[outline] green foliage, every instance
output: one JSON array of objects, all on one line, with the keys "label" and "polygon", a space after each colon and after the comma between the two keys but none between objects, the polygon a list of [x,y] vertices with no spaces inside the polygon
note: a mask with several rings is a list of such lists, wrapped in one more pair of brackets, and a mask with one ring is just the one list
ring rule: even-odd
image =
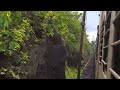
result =
[{"label": "green foliage", "polygon": [[66,76],[66,79],[77,79],[77,69],[73,67],[67,67],[65,72]]},{"label": "green foliage", "polygon": [[0,73],[1,75],[5,75],[14,79],[20,79],[20,78],[19,74],[15,74],[17,73],[11,69],[1,68]]},{"label": "green foliage", "polygon": [[[67,66],[65,71],[66,77],[66,79],[77,79],[77,75],[78,73],[77,68],[73,67],[69,67]],[[83,73],[83,69],[81,69],[81,74],[80,75],[84,74]]]},{"label": "green foliage", "polygon": [[[66,42],[67,43],[74,41],[75,39],[79,37],[79,35],[78,37],[80,30],[80,22],[78,20],[78,16],[80,16],[80,14],[75,14],[70,12],[72,11],[36,11],[32,13],[37,17],[40,17],[44,20],[40,23],[41,25],[39,26],[42,26],[47,37],[48,35],[48,37],[51,36],[56,32],[63,36],[63,38]],[[77,36],[74,35],[74,33],[77,33],[78,34]],[[54,29],[57,28],[56,30]],[[71,23],[72,22],[74,23]]]},{"label": "green foliage", "polygon": [[27,53],[21,52],[20,51],[21,56],[20,54],[20,59],[21,63],[26,64],[28,61],[28,53],[26,52]]},{"label": "green foliage", "polygon": [[31,28],[27,20],[24,20],[24,17],[23,19],[21,13],[16,11],[17,12],[4,11],[0,11],[0,19],[1,17],[0,24],[0,52],[3,52],[8,55],[12,55],[13,51],[14,51],[20,48],[20,46],[23,41],[28,39],[29,37],[30,31],[31,33]]},{"label": "green foliage", "polygon": [[[25,16],[24,17],[20,11],[0,11],[0,53],[3,53],[5,56],[14,57],[13,54],[14,53],[17,51],[21,50],[20,49],[21,44],[30,37],[30,32],[31,34],[32,29],[29,23],[27,18]],[[5,70],[2,66],[1,70],[1,74],[4,74],[8,76],[8,77],[12,77],[18,79],[19,79],[19,74],[14,74],[18,71],[14,71],[14,70],[10,68],[11,66],[8,67],[7,66]],[[22,55],[24,53],[21,53],[21,56],[20,58],[16,60],[16,64],[19,61],[21,63],[26,63],[25,59],[26,60],[28,59],[26,55],[27,55],[27,53],[24,55]],[[16,67],[14,64],[13,66]],[[21,62],[20,61],[21,59]],[[6,70],[8,71],[5,71]]]},{"label": "green foliage", "polygon": [[[79,51],[80,42],[81,26],[79,19],[80,17],[81,19],[81,13],[69,11],[0,11],[0,55],[1,53],[5,55],[5,57],[9,57],[5,60],[8,60],[7,64],[8,66],[1,65],[0,73],[8,77],[17,79],[22,78],[23,72],[20,68],[20,66],[25,65],[28,61],[29,55],[28,57],[28,52],[23,52],[21,49],[22,44],[26,42],[24,41],[31,41],[29,40],[32,35],[35,35],[36,39],[35,38],[34,44],[37,44],[43,41],[46,37],[50,37],[54,35],[55,33],[59,33],[62,37],[63,40],[65,44],[68,48],[69,53],[78,53]],[[86,41],[83,46],[85,46],[88,48],[84,48],[86,52],[91,51],[91,47],[86,35],[85,34]],[[74,69],[68,69],[68,72],[72,70],[76,73],[76,70]],[[77,75],[74,75],[70,74],[73,75],[69,77],[74,77]],[[11,61],[10,65],[8,62]],[[13,68],[10,67],[15,67]]]}]

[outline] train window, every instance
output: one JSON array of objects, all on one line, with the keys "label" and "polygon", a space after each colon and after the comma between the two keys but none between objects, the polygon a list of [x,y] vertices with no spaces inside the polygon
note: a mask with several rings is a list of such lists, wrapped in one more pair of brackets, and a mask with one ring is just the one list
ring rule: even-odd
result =
[{"label": "train window", "polygon": [[103,53],[104,51],[103,56],[103,72],[107,72],[107,67],[108,55],[108,51],[109,39],[109,35],[110,27],[111,15],[111,11],[107,11],[106,16],[105,30],[104,33],[104,44],[103,51],[104,49]]},{"label": "train window", "polygon": [[[109,31],[107,31],[107,33],[105,37],[104,38],[105,43],[104,41],[106,47],[107,45],[108,47],[109,41]],[[109,29],[108,28],[108,30],[109,30]]]},{"label": "train window", "polygon": [[110,23],[111,15],[111,11],[108,11],[106,18],[106,27],[107,29],[106,30],[110,28]]},{"label": "train window", "polygon": [[115,35],[116,33],[115,37],[115,41],[120,40],[120,24],[118,25],[116,25],[115,30]]},{"label": "train window", "polygon": [[114,56],[113,69],[114,69],[116,73],[120,75],[120,46],[116,46],[115,48],[114,46]]},{"label": "train window", "polygon": [[103,59],[106,63],[107,62],[108,50],[108,49],[107,47],[104,51],[104,55]]},{"label": "train window", "polygon": [[108,53],[108,49],[107,47],[104,51],[103,62],[104,60],[103,65],[103,72],[107,72],[107,65]]},{"label": "train window", "polygon": [[[106,11],[106,19],[105,19],[103,15],[105,12],[102,12],[101,20],[100,33],[100,34],[103,33],[103,35],[99,35],[99,44],[101,44],[97,47],[99,47],[99,60],[101,63],[99,64],[100,66],[99,70],[100,69],[101,72],[101,68],[103,72],[102,73],[107,76],[107,72],[110,72],[111,74],[111,79],[120,79],[120,11],[116,11],[114,12],[110,11]],[[108,67],[108,68],[107,70],[108,57],[108,53],[111,53],[110,57],[111,56],[109,59],[112,58],[112,62],[110,62],[110,64],[112,63],[112,66]],[[110,34],[111,34],[111,36],[113,36],[114,41],[110,46],[109,44],[109,39],[111,44],[112,39],[110,40]],[[110,28],[111,25],[109,25],[113,23],[114,25],[114,31],[113,28],[113,27]],[[109,31],[113,31],[115,35],[112,35],[113,33],[109,33],[111,32]],[[112,48],[111,52],[108,52],[108,49],[111,49]],[[104,20],[107,20],[105,22],[104,24]],[[114,14],[116,15],[114,18]],[[114,19],[113,22],[111,20]],[[112,12],[112,16],[111,15]],[[112,19],[110,18],[112,17]]]},{"label": "train window", "polygon": [[[120,74],[120,45],[118,44],[114,46],[113,49],[113,69],[119,76]],[[120,39],[120,17],[119,19],[120,15],[117,14],[119,13],[117,10],[116,14],[117,12],[116,18],[117,16],[116,22],[114,24],[115,28],[114,41],[115,42],[119,41]]]}]

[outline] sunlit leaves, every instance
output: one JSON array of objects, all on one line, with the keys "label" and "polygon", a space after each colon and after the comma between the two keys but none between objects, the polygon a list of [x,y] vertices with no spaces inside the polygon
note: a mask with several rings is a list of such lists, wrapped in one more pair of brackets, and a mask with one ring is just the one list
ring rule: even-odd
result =
[{"label": "sunlit leaves", "polygon": [[11,69],[10,68],[9,72],[12,76],[12,77],[16,79],[20,79],[19,75],[16,75],[14,71]]},{"label": "sunlit leaves", "polygon": [[25,52],[20,52],[21,57],[20,58],[21,63],[26,64],[28,60],[28,53],[27,52],[23,53]]},{"label": "sunlit leaves", "polygon": [[2,75],[6,74],[8,70],[5,68],[1,68],[0,73]]},{"label": "sunlit leaves", "polygon": [[19,48],[20,48],[20,46],[17,42],[13,41],[12,40],[9,44],[10,49],[15,50]]},{"label": "sunlit leaves", "polygon": [[0,52],[3,52],[3,50],[5,54],[7,54],[11,55],[13,51],[18,49],[20,48],[20,44],[25,40],[29,40],[27,39],[31,36],[29,35],[32,30],[30,25],[26,18],[24,18],[25,16],[23,17],[20,11],[14,11],[16,12],[8,11],[0,11],[0,42],[5,44],[1,44],[0,47]]},{"label": "sunlit leaves", "polygon": [[[81,17],[81,14],[77,13],[79,12],[63,11],[38,11],[38,12],[36,11],[32,13],[34,13],[34,15],[36,15],[38,17],[42,17],[43,19],[43,23],[42,21],[41,25],[43,28],[45,32],[44,34],[48,36],[48,37],[53,35],[56,32],[60,34],[61,36],[62,34],[63,39],[65,43],[65,44],[69,45],[73,48],[77,49],[78,50],[76,47],[78,47],[80,43],[80,41],[79,43],[80,39],[81,27],[80,22],[78,18]],[[55,28],[57,29],[54,29]]]},{"label": "sunlit leaves", "polygon": [[0,45],[0,52],[3,51],[5,51],[4,45]]},{"label": "sunlit leaves", "polygon": [[[32,33],[32,28],[30,24],[29,25],[29,21],[28,18],[21,13],[24,13],[24,10],[23,12],[19,11],[0,11],[0,53],[4,54],[4,55],[14,58],[12,57],[16,57],[12,55],[17,51],[19,52],[21,45],[24,41],[24,40],[28,40],[30,36],[31,31]],[[20,77],[18,72],[21,72],[18,70],[14,70],[10,67],[6,66],[7,64],[6,65],[5,64],[6,68],[6,69],[4,68],[0,68],[0,74],[3,75],[7,76],[7,77],[19,79]],[[22,64],[23,62],[23,64],[27,63],[28,57],[27,53],[23,54],[25,53],[19,53],[19,57],[14,60],[13,58],[13,61],[17,63],[18,62]],[[13,66],[16,68],[17,68],[14,64]],[[7,63],[6,61],[5,63]],[[2,65],[0,66],[2,67]]]},{"label": "sunlit leaves", "polygon": [[10,21],[11,21],[10,16],[11,15],[10,11],[0,11],[0,26],[1,28],[5,27],[3,28],[8,28]]},{"label": "sunlit leaves", "polygon": [[4,17],[2,16],[0,16],[0,27],[3,27],[4,23]]}]

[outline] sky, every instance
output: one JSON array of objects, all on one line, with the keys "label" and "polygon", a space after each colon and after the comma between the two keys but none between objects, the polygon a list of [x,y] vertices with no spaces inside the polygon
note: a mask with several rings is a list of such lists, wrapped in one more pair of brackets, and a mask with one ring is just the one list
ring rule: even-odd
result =
[{"label": "sky", "polygon": [[86,31],[89,36],[88,37],[88,38],[91,43],[92,40],[96,40],[97,34],[97,25],[99,25],[99,17],[100,11],[87,11],[86,16],[86,28],[87,30]]},{"label": "sky", "polygon": [[[89,36],[88,37],[88,38],[91,43],[92,40],[96,40],[97,32],[97,25],[99,25],[99,17],[100,11],[87,11],[86,16],[86,31]],[[80,13],[83,11],[79,11]]]}]

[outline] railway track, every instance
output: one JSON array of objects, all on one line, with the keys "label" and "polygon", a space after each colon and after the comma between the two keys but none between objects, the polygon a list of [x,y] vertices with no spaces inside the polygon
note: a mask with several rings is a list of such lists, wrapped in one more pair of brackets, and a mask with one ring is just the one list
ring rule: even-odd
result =
[{"label": "railway track", "polygon": [[95,79],[95,60],[93,56],[87,63],[85,66],[84,70],[83,68],[83,73],[81,77],[81,79]]}]

